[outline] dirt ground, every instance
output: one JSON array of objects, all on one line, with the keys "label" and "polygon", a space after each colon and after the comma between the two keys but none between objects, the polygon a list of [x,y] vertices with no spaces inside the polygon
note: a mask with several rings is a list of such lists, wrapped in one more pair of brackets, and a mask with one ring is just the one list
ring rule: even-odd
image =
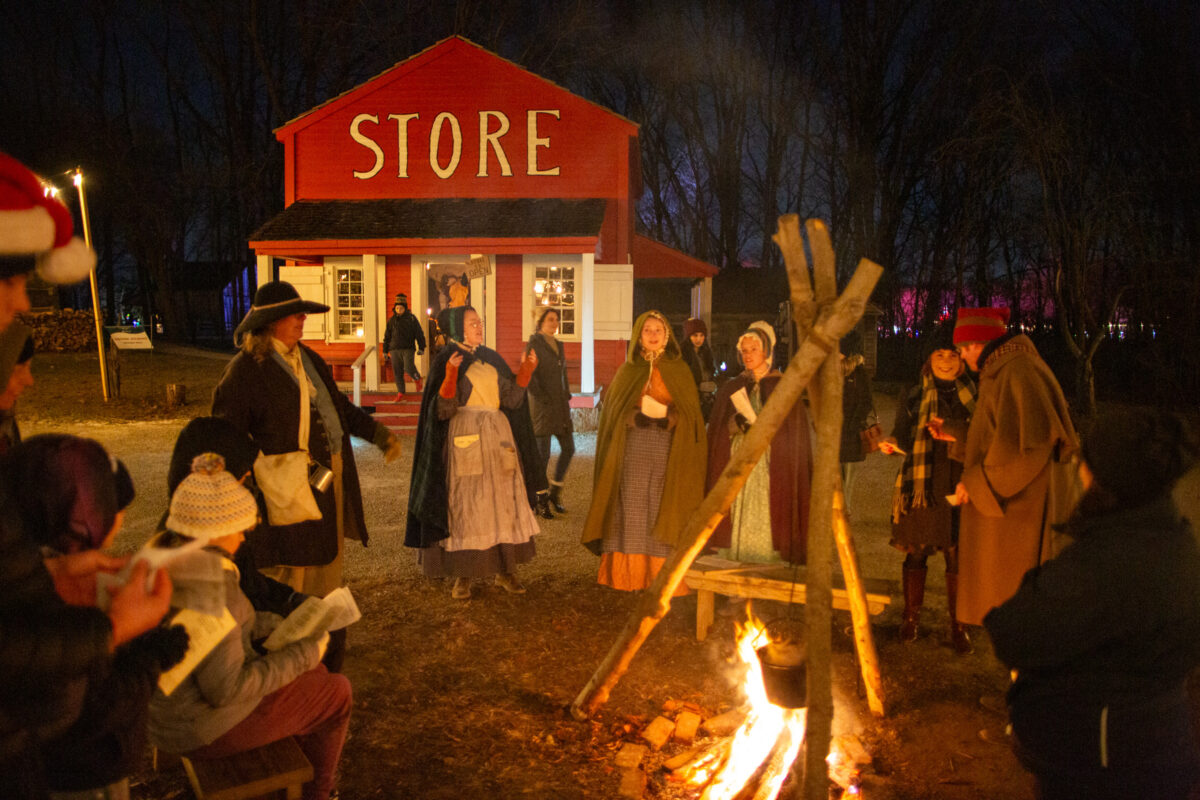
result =
[{"label": "dirt ground", "polygon": [[[520,571],[529,593],[517,597],[480,582],[471,601],[453,601],[446,583],[424,579],[402,540],[410,460],[386,466],[372,446],[356,446],[372,540],[369,548],[348,544],[345,576],[365,616],[350,631],[346,672],[354,685],[355,707],[339,785],[343,800],[374,798],[452,799],[528,797],[548,800],[616,797],[619,775],[612,756],[670,701],[690,701],[712,715],[741,703],[732,683],[733,622],[742,605],[718,601],[717,621],[705,643],[694,639],[695,596],[679,599],[637,656],[608,702],[591,722],[575,722],[566,710],[617,637],[637,598],[595,584],[596,559],[577,543],[589,496],[595,434],[580,434],[564,497],[570,512],[542,525],[537,558]],[[849,506],[864,576],[889,581],[893,602],[873,620],[888,714],[873,719],[859,688],[848,612],[834,611],[835,733],[857,733],[874,759],[864,775],[864,796],[877,800],[1014,800],[1032,797],[1031,782],[1008,750],[1003,717],[979,705],[981,695],[1002,695],[1008,679],[982,631],[974,631],[976,653],[957,657],[946,644],[945,591],[941,561],[931,560],[922,637],[911,646],[898,642],[900,556],[887,545],[891,486],[899,460],[875,455],[866,461]],[[125,369],[127,398],[108,408],[99,399],[98,379],[85,356],[39,356],[35,361],[36,386],[17,408],[24,434],[59,429],[97,438],[128,463],[140,491],[117,549],[132,550],[146,535],[165,504],[164,468],[175,435],[186,418],[207,412],[207,398],[224,362],[187,354],[153,355]],[[191,795],[181,771],[151,772],[149,766],[134,778],[134,797],[164,800]],[[683,748],[670,744],[647,758],[647,798],[690,797],[654,767]],[[175,411],[164,410],[154,396],[166,382],[184,382],[191,404]],[[764,620],[788,615],[785,605],[763,602],[754,607]],[[882,392],[875,398],[881,419],[891,420],[892,399]],[[1200,496],[1194,479],[1184,491],[1191,501]]]}]

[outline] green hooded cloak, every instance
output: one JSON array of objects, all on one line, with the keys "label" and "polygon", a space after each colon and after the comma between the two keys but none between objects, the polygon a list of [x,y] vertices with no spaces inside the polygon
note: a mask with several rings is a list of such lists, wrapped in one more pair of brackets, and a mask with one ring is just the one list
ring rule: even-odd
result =
[{"label": "green hooded cloak", "polygon": [[640,404],[643,390],[650,378],[650,363],[641,356],[640,337],[644,322],[652,316],[662,319],[667,330],[668,341],[663,354],[655,364],[670,394],[677,420],[668,457],[663,495],[651,535],[664,543],[675,545],[687,519],[703,498],[707,456],[707,439],[696,386],[670,326],[659,311],[647,311],[638,317],[634,324],[626,362],[619,369],[604,395],[597,439],[592,503],[584,526],[582,542],[598,554],[619,490],[629,416]]}]

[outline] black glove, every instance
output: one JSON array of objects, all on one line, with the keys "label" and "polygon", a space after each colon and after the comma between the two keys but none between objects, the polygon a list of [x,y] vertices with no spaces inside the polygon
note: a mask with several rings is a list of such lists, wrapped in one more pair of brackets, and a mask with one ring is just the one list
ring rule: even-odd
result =
[{"label": "black glove", "polygon": [[145,633],[131,641],[118,654],[118,660],[122,662],[135,662],[147,669],[161,672],[168,670],[183,660],[189,645],[189,636],[185,628],[179,625],[174,625],[167,627],[159,627]]},{"label": "black glove", "polygon": [[735,423],[741,431],[743,433],[748,432],[751,426],[751,424],[747,418],[741,413],[736,413],[734,419]]}]

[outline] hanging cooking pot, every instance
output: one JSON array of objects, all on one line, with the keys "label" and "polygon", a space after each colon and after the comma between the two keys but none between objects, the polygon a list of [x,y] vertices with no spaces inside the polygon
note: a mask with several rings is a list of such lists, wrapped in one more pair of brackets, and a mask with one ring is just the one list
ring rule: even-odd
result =
[{"label": "hanging cooking pot", "polygon": [[768,701],[781,708],[794,709],[807,707],[806,664],[806,650],[802,636],[803,628],[797,625],[777,621],[767,624],[768,643],[756,649]]}]

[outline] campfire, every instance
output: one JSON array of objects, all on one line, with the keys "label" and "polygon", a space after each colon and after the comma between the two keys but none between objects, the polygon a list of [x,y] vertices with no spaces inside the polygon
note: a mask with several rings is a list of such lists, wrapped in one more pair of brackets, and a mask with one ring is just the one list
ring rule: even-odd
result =
[{"label": "campfire", "polygon": [[[671,780],[687,786],[701,800],[769,800],[778,797],[805,740],[806,722],[803,649],[778,629],[773,629],[753,615],[747,603],[747,619],[735,625],[740,687],[747,700],[743,708],[705,722],[704,729],[715,734],[731,716],[734,720],[715,743],[679,755],[664,764]],[[846,798],[858,796],[858,771],[861,764],[871,759],[852,736],[835,738],[828,760],[831,778],[842,787]]]}]

